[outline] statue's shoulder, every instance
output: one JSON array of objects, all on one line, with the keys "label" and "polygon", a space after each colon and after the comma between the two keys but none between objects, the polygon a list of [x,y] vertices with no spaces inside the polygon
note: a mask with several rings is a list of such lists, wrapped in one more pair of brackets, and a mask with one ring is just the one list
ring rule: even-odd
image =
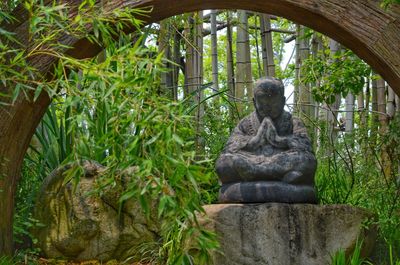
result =
[{"label": "statue's shoulder", "polygon": [[235,129],[236,132],[248,135],[254,135],[257,131],[260,124],[256,115],[254,111],[253,113],[251,113],[240,120]]},{"label": "statue's shoulder", "polygon": [[277,124],[276,123],[278,132],[281,135],[285,135],[292,134],[293,129],[293,125],[292,116],[289,112],[285,111],[283,111],[283,112]]},{"label": "statue's shoulder", "polygon": [[305,126],[304,123],[300,117],[296,116],[292,116],[293,124],[294,126],[298,126],[303,127]]},{"label": "statue's shoulder", "polygon": [[242,131],[246,131],[251,127],[252,123],[252,113],[248,115],[243,118],[239,121],[238,126]]},{"label": "statue's shoulder", "polygon": [[294,116],[293,119],[293,132],[296,134],[308,136],[306,127],[304,123],[300,117]]}]

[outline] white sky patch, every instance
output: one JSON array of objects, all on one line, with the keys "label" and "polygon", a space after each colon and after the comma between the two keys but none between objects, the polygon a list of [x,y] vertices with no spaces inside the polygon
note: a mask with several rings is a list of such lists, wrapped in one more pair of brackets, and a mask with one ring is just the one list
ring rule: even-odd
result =
[{"label": "white sky patch", "polygon": [[[284,45],[284,49],[283,58],[281,62],[281,68],[284,69],[289,64],[294,62],[295,58],[294,50],[295,46],[295,41],[290,41],[292,42],[286,43]],[[289,106],[293,106],[294,96],[294,91],[293,80],[289,79],[285,79],[287,80],[283,80],[285,87],[286,106],[285,107],[286,110],[290,111],[291,110],[287,107]]]}]

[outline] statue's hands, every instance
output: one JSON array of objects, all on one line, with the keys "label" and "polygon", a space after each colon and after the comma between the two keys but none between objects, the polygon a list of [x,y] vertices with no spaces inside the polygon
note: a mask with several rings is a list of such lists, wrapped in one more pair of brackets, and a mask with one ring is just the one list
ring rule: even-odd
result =
[{"label": "statue's hands", "polygon": [[282,137],[278,134],[275,126],[272,121],[269,117],[265,117],[263,121],[264,122],[265,120],[266,126],[266,131],[264,135],[264,136],[267,142],[274,146],[278,148],[282,148],[284,149],[288,148],[288,138],[286,137]]},{"label": "statue's hands", "polygon": [[250,139],[246,146],[246,149],[250,150],[254,150],[261,146],[268,144],[278,148],[285,149],[289,148],[288,143],[289,145],[290,139],[287,137],[282,137],[278,135],[277,131],[273,122],[269,117],[265,117],[260,125],[256,135]]},{"label": "statue's hands", "polygon": [[265,136],[268,126],[268,121],[267,121],[264,119],[261,124],[258,130],[256,135],[250,139],[250,140],[247,144],[247,149],[254,150],[259,147],[266,144],[266,140],[267,141]]},{"label": "statue's hands", "polygon": [[269,144],[274,145],[274,143],[276,140],[277,132],[275,127],[272,121],[269,117],[265,117],[263,121],[264,126],[263,129],[264,133],[264,137]]}]

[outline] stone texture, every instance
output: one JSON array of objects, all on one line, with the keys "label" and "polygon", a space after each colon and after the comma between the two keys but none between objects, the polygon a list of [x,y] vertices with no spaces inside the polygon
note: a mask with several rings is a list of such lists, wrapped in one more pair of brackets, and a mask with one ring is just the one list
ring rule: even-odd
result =
[{"label": "stone texture", "polygon": [[227,184],[223,184],[220,190],[219,197],[219,203],[240,203],[244,202],[249,203],[278,202],[287,203],[316,203],[316,197],[314,187],[306,185],[293,185],[282,182],[266,181],[259,181],[257,182],[248,182]]},{"label": "stone texture", "polygon": [[329,264],[332,255],[341,248],[348,254],[352,252],[358,239],[364,238],[364,245],[362,251],[363,256],[368,255],[373,247],[376,236],[376,227],[372,226],[367,230],[364,225],[366,220],[374,217],[371,213],[363,209],[346,205],[329,205],[323,206],[307,204],[290,204],[267,203],[263,204],[224,204],[208,205],[204,207],[208,217],[201,220],[204,226],[217,233],[220,240],[222,254],[215,253],[213,259],[215,265],[298,265],[318,265]]},{"label": "stone texture", "polygon": [[216,162],[216,172],[222,185],[219,197],[219,203],[246,203],[261,202],[298,203],[316,203],[314,184],[314,177],[317,165],[316,159],[312,149],[312,142],[308,136],[306,127],[300,119],[292,116],[289,112],[284,110],[286,99],[284,95],[284,85],[282,80],[271,77],[265,77],[256,81],[253,92],[253,100],[255,111],[242,119],[234,129]]},{"label": "stone texture", "polygon": [[34,236],[38,239],[38,245],[47,258],[56,258],[60,257],[72,260],[94,260],[107,261],[112,259],[123,260],[129,257],[133,257],[132,261],[137,260],[140,250],[146,242],[155,242],[158,238],[158,227],[150,219],[146,218],[142,212],[139,204],[131,200],[124,203],[120,214],[118,214],[118,200],[123,189],[123,183],[129,180],[124,177],[111,188],[104,190],[101,195],[91,194],[98,186],[98,175],[104,168],[99,164],[92,162],[85,162],[84,167],[85,172],[76,187],[69,181],[65,180],[64,174],[72,165],[67,165],[56,170],[46,178],[38,196],[38,200],[35,210],[35,216],[44,226],[33,231]]}]

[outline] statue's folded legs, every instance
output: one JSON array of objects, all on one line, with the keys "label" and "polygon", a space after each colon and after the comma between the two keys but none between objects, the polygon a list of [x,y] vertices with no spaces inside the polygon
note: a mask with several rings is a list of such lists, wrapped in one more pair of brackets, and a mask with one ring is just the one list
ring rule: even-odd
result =
[{"label": "statue's folded legs", "polygon": [[227,184],[235,182],[268,181],[281,181],[290,184],[314,185],[314,176],[317,164],[314,156],[312,153],[296,151],[287,151],[275,155],[271,157],[264,157],[258,156],[244,152],[240,152],[236,154],[222,154],[216,162],[216,170],[222,184]]}]

